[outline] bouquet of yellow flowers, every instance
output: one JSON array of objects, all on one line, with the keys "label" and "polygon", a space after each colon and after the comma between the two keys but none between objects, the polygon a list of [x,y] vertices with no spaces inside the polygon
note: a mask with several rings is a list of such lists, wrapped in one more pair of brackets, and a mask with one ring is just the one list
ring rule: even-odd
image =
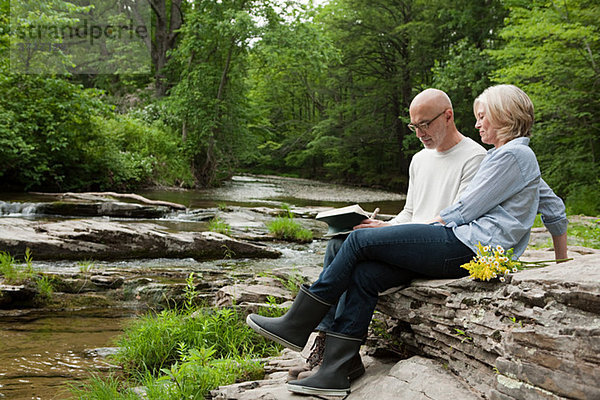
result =
[{"label": "bouquet of yellow flowers", "polygon": [[477,255],[468,263],[461,265],[461,268],[467,269],[471,278],[477,280],[488,281],[495,278],[499,278],[503,283],[507,274],[529,267],[543,267],[548,265],[548,263],[558,261],[567,261],[565,260],[525,261],[513,260],[513,249],[506,250],[500,245],[493,247],[488,245],[484,246],[479,243],[477,245]]}]

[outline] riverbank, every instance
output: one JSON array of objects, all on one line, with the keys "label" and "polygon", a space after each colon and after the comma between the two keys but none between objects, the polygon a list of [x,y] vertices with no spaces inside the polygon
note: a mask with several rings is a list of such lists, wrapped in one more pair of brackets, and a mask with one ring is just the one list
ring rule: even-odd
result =
[{"label": "riverbank", "polygon": [[[195,279],[196,301],[200,304],[219,307],[244,304],[248,310],[267,304],[267,296],[273,296],[279,303],[288,300],[293,296],[284,283],[289,281],[298,282],[298,277],[307,282],[314,281],[320,270],[326,241],[320,237],[326,230],[324,225],[313,218],[321,206],[291,206],[300,225],[315,232],[315,240],[306,244],[278,242],[270,235],[265,225],[282,212],[281,203],[269,205],[273,200],[262,198],[247,206],[223,204],[202,209],[192,209],[142,223],[155,225],[155,241],[166,236],[207,229],[207,222],[201,218],[211,218],[217,215],[231,227],[230,236],[235,240],[264,248],[279,253],[278,258],[249,258],[241,253],[221,252],[217,260],[204,260],[200,258],[171,258],[101,261],[92,257],[83,260],[63,261],[43,261],[34,259],[33,268],[56,281],[55,301],[45,309],[17,310],[11,325],[25,327],[29,322],[27,314],[38,315],[33,320],[43,320],[50,314],[63,315],[62,319],[46,319],[45,328],[46,336],[36,333],[21,342],[7,342],[20,344],[9,353],[0,351],[0,366],[9,363],[16,366],[28,363],[19,359],[35,359],[35,354],[43,354],[47,345],[46,338],[57,343],[70,343],[69,332],[80,336],[83,344],[86,334],[68,326],[86,318],[76,315],[80,311],[107,310],[109,314],[114,311],[114,320],[124,311],[126,320],[137,320],[140,311],[165,309],[170,306],[185,304],[186,279],[194,272]],[[115,345],[108,340],[104,345],[89,339],[90,348],[73,350],[75,358],[67,350],[56,357],[42,358],[37,367],[5,372],[0,370],[0,394],[7,388],[28,388],[40,398],[53,398],[52,391],[40,392],[32,389],[31,381],[38,387],[55,387],[61,382],[79,379],[74,372],[60,370],[61,365],[70,363],[71,358],[111,364],[110,360],[86,356],[93,348]],[[13,216],[7,217],[7,225],[19,226],[22,219],[50,234],[52,229],[71,220],[78,225],[84,220],[77,218],[59,218],[46,215]],[[597,219],[584,217],[570,217],[573,227],[581,225],[591,227],[578,243],[570,236],[570,252],[578,251],[580,244],[593,243],[598,226]],[[534,228],[530,249],[543,252],[532,256],[538,258],[553,258],[546,250],[549,237],[544,228]],[[88,219],[87,225],[93,228],[122,223],[123,228],[142,222],[135,219],[96,217]],[[395,347],[388,341],[378,345],[373,340],[367,348],[377,362],[383,350]],[[291,361],[282,360],[275,368],[279,374],[271,377],[267,366],[267,373],[271,383],[282,378],[282,373]],[[246,293],[238,288],[240,284],[263,286],[263,291]],[[14,338],[20,332],[4,326],[1,338]],[[91,243],[98,241],[90,234],[94,229],[77,231]],[[261,180],[251,184],[251,188],[268,188],[268,184]],[[50,334],[55,328],[64,329],[58,337]],[[378,204],[375,194],[367,204]],[[280,391],[284,386],[281,382],[272,387]],[[388,375],[389,371],[376,374],[381,379]],[[109,325],[101,322],[90,322],[99,327]],[[58,368],[61,374],[52,374],[52,368]],[[256,396],[258,392],[250,392],[242,396]],[[117,337],[119,328],[109,330]],[[127,246],[128,239],[120,239],[122,245]],[[390,326],[378,332],[384,336]],[[411,361],[403,364],[416,368]],[[303,362],[301,358],[295,358],[293,362]],[[413,346],[410,355],[420,346]],[[238,197],[241,203],[248,198]],[[398,374],[405,370],[398,366]],[[66,393],[63,385],[60,393]],[[86,367],[72,371],[83,371]],[[110,316],[103,321],[113,320]],[[406,334],[394,333],[402,337]]]}]

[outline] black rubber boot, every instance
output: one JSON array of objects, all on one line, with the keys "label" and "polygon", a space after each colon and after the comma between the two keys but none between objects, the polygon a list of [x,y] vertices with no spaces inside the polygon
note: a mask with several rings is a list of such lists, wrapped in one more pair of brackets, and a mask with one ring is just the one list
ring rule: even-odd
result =
[{"label": "black rubber boot", "polygon": [[[360,355],[357,353],[352,359],[349,363],[348,370],[348,377],[351,382],[356,379],[362,376],[366,371]],[[319,368],[312,368],[306,370],[299,373],[298,374],[296,379],[302,379],[307,378],[313,375],[317,372]],[[292,378],[288,380],[293,380]]]},{"label": "black rubber boot", "polygon": [[302,285],[292,305],[285,315],[274,318],[266,317],[255,314],[250,314],[246,319],[247,324],[254,330],[261,335],[295,351],[301,351],[306,344],[310,335],[329,310],[332,304],[329,304],[308,291],[308,286]]},{"label": "black rubber boot", "polygon": [[287,386],[287,390],[297,393],[327,396],[344,396],[350,393],[350,385],[349,374],[362,343],[362,339],[350,337],[344,335],[333,333],[328,333],[325,344],[325,351],[322,364],[317,372],[313,375],[304,379],[288,382]]}]

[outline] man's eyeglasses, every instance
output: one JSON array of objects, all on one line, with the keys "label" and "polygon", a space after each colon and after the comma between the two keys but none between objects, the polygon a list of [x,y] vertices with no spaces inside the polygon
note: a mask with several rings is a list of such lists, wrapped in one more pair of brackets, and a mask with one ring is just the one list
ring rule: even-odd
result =
[{"label": "man's eyeglasses", "polygon": [[445,110],[440,113],[430,120],[419,124],[414,124],[410,123],[407,125],[410,130],[414,132],[418,129],[425,131],[428,129],[430,124],[443,114],[444,114],[446,110]]}]

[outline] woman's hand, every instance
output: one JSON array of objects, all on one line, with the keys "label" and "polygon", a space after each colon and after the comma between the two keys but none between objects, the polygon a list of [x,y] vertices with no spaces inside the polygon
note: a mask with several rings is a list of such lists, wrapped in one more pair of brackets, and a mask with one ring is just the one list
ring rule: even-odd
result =
[{"label": "woman's hand", "polygon": [[439,216],[438,216],[427,222],[428,224],[437,223],[441,223],[442,225],[446,225],[445,221]]}]

